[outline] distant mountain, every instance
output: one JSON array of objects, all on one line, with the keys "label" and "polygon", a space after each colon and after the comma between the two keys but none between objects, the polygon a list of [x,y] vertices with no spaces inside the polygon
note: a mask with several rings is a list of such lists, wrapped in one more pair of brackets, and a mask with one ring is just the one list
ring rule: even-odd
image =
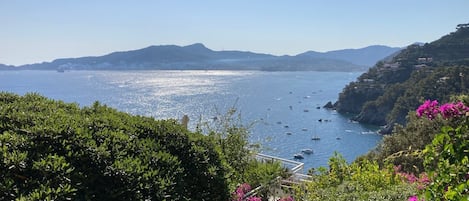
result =
[{"label": "distant mountain", "polygon": [[0,70],[14,70],[15,69],[14,66],[4,65],[6,64],[0,64]]},{"label": "distant mountain", "polygon": [[416,109],[423,101],[429,99],[444,102],[449,101],[450,95],[469,94],[469,86],[465,83],[469,83],[469,62],[469,26],[466,27],[460,27],[455,31],[433,42],[424,44],[418,43],[409,46],[391,57],[381,61],[364,73],[355,81],[348,84],[339,95],[339,99],[334,105],[338,112],[355,114],[354,120],[364,123],[383,125],[388,125],[387,128],[392,128],[393,123],[405,124],[408,112]]},{"label": "distant mountain", "polygon": [[242,51],[215,51],[210,49],[199,43],[191,45],[185,46],[168,45],[152,46],[141,49],[129,51],[116,52],[101,56],[93,56],[87,57],[58,59],[51,62],[46,62],[19,66],[19,69],[50,70],[55,70],[59,69],[66,70],[252,70],[275,71],[364,71],[370,66],[369,63],[374,63],[399,49],[382,46],[372,46],[365,48],[355,50],[349,49],[320,53],[311,51],[294,56],[278,56]]},{"label": "distant mountain", "polygon": [[296,56],[304,56],[314,58],[334,59],[346,61],[358,65],[368,66],[370,67],[374,65],[378,61],[392,54],[401,50],[402,48],[391,47],[379,45],[369,46],[364,48],[356,49],[349,49],[330,51],[322,53],[321,52],[309,51]]}]

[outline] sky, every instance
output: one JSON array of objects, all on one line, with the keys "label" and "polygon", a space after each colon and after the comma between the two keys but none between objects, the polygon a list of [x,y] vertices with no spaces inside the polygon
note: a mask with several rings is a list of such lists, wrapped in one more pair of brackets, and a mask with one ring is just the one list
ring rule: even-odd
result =
[{"label": "sky", "polygon": [[171,44],[183,46],[201,42],[207,47],[214,50],[239,50],[278,55],[294,55],[311,50],[322,52],[341,49],[360,48],[372,45],[385,45],[393,47],[404,47],[415,42],[431,42],[455,30],[456,24],[469,23],[469,0],[463,0],[354,0],[237,0],[233,1],[207,0],[194,1],[170,0],[126,0],[0,0],[0,63],[11,65],[18,65],[51,61],[58,58],[104,55],[116,51],[123,51],[139,49],[153,45],[167,45]]}]

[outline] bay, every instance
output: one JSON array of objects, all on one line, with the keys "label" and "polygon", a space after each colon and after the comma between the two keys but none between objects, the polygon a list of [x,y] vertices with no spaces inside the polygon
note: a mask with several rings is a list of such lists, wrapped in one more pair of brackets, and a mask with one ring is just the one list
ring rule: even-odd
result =
[{"label": "bay", "polygon": [[[272,72],[250,71],[69,71],[62,73],[51,71],[0,71],[0,91],[7,91],[22,95],[29,92],[35,92],[53,99],[77,103],[81,106],[88,106],[97,101],[125,112],[138,115],[150,116],[159,119],[173,118],[178,119],[187,114],[190,119],[190,128],[194,129],[199,119],[210,122],[219,113],[225,112],[232,107],[236,108],[245,124],[251,124],[250,142],[262,145],[261,152],[267,154],[293,160],[293,155],[306,148],[313,149],[314,153],[310,155],[304,154],[305,169],[327,166],[328,159],[336,151],[342,154],[349,162],[373,148],[383,138],[376,133],[377,127],[350,122],[348,117],[322,108],[327,101],[335,101],[344,86],[358,77],[361,73],[337,72]],[[310,140],[317,136],[321,140]]]}]

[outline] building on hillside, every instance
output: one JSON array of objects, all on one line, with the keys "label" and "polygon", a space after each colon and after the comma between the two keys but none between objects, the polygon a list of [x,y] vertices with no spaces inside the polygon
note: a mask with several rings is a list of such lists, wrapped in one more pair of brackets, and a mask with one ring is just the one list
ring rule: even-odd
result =
[{"label": "building on hillside", "polygon": [[392,63],[385,63],[383,66],[384,68],[395,69],[399,67],[400,66],[400,62],[396,62]]},{"label": "building on hillside", "polygon": [[414,68],[418,70],[421,69],[428,67],[426,64],[417,64],[419,65],[414,65]]},{"label": "building on hillside", "polygon": [[431,63],[433,60],[433,58],[431,57],[421,57],[417,59],[418,63],[421,64]]}]

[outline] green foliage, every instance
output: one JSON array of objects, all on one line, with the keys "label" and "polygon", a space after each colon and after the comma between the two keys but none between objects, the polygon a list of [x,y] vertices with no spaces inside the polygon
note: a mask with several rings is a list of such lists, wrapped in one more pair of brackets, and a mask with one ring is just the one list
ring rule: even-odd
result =
[{"label": "green foliage", "polygon": [[[410,112],[408,118],[408,123],[405,127],[397,126],[392,135],[385,137],[375,150],[360,158],[359,160],[369,159],[378,161],[382,161],[383,166],[386,162],[401,166],[404,172],[420,173],[425,171],[429,175],[430,183],[426,186],[424,195],[427,200],[435,200],[443,198],[445,200],[467,200],[469,197],[469,150],[469,133],[468,114],[458,114],[454,116],[443,118],[440,114],[431,120],[424,118],[417,118],[415,112]],[[449,98],[451,101],[456,102],[462,101],[466,106],[469,102],[468,95],[460,95]]]},{"label": "green foliage", "polygon": [[[256,162],[253,158],[254,154],[254,150],[251,151],[248,140],[250,126],[242,124],[241,115],[236,109],[234,105],[225,113],[216,112],[216,117],[211,121],[206,121],[204,122],[200,120],[197,126],[197,132],[203,133],[216,145],[216,149],[220,155],[227,173],[227,179],[230,185],[230,189],[233,190],[240,184],[246,182],[244,177],[246,172],[249,171],[249,167],[252,163],[256,164]],[[251,184],[257,184],[251,182]]]},{"label": "green foliage", "polygon": [[226,113],[220,113],[218,110],[213,121],[199,121],[197,128],[198,133],[205,133],[212,142],[216,145],[216,149],[220,154],[226,173],[231,192],[234,191],[240,184],[249,183],[255,188],[262,186],[261,190],[256,194],[264,199],[268,198],[270,194],[270,190],[278,185],[279,179],[288,177],[287,171],[282,166],[279,162],[272,161],[264,162],[257,161],[254,157],[257,148],[248,142],[249,133],[249,129],[253,124],[246,125],[242,123],[241,115],[233,105]]},{"label": "green foliage", "polygon": [[[302,200],[406,200],[411,196],[418,195],[426,200],[469,200],[469,117],[468,108],[464,105],[451,113],[446,113],[451,107],[440,107],[432,112],[438,114],[430,119],[418,118],[415,112],[410,112],[408,116],[408,122],[405,127],[397,125],[392,135],[384,137],[382,142],[376,148],[366,155],[358,158],[354,163],[348,165],[340,155],[335,154],[329,161],[329,168],[319,168],[319,175],[314,175],[312,181],[296,188],[296,196]],[[469,102],[469,95],[459,95],[446,98],[454,102],[463,102],[466,106]],[[457,82],[456,86],[462,84]]]},{"label": "green foliage", "polygon": [[344,158],[340,155],[336,153],[329,159],[329,169],[320,168],[318,175],[313,175],[313,180],[300,185],[295,188],[295,198],[301,200],[387,200],[406,200],[409,196],[414,195],[417,191],[416,187],[403,181],[399,175],[395,172],[391,164],[382,169],[375,161],[363,160],[351,164],[347,164]]},{"label": "green foliage", "polygon": [[27,94],[23,96],[7,93],[0,93],[0,178],[0,200],[204,200],[208,198],[216,200],[229,200],[229,193],[226,170],[216,144],[209,137],[194,133],[190,133],[174,120],[165,120],[157,121],[152,118],[131,115],[117,111],[97,102],[89,107],[80,108],[77,104],[66,104],[60,101],[54,101],[35,94]]},{"label": "green foliage", "polygon": [[[416,174],[420,174],[425,170],[422,152],[428,144],[431,144],[434,138],[440,131],[443,126],[447,126],[458,127],[462,122],[457,119],[444,119],[439,116],[432,120],[417,117],[415,112],[409,112],[407,119],[407,125],[405,126],[396,125],[392,134],[383,137],[382,141],[376,146],[376,148],[358,159],[363,158],[378,161],[382,167],[385,163],[391,163],[397,166],[401,166],[403,172],[411,172]],[[444,98],[456,102],[461,101],[469,103],[469,99],[467,95],[460,95],[458,96],[453,96],[450,98]]]},{"label": "green foliage", "polygon": [[466,118],[466,123],[456,128],[448,127],[450,126],[443,127],[442,132],[436,135],[431,144],[427,145],[424,151],[426,169],[429,174],[433,176],[432,179],[433,182],[427,187],[425,194],[426,197],[432,199],[443,198],[446,200],[465,200],[469,199],[469,133],[467,120]]},{"label": "green foliage", "polygon": [[382,166],[386,163],[391,163],[397,166],[401,166],[404,172],[412,172],[418,174],[424,171],[423,162],[420,152],[424,149],[426,145],[430,143],[433,138],[438,132],[439,129],[446,121],[441,118],[434,119],[433,121],[426,119],[418,119],[414,112],[410,112],[408,118],[408,122],[405,127],[398,125],[396,125],[392,134],[384,136],[381,142],[379,142],[375,149],[360,158],[365,158],[376,161]]},{"label": "green foliage", "polygon": [[242,175],[243,179],[246,183],[250,183],[254,187],[261,186],[265,187],[260,190],[257,195],[263,198],[267,198],[271,194],[270,189],[278,187],[278,182],[280,179],[284,179],[289,176],[287,172],[281,165],[279,162],[260,162],[253,160],[251,160],[245,172]]}]

